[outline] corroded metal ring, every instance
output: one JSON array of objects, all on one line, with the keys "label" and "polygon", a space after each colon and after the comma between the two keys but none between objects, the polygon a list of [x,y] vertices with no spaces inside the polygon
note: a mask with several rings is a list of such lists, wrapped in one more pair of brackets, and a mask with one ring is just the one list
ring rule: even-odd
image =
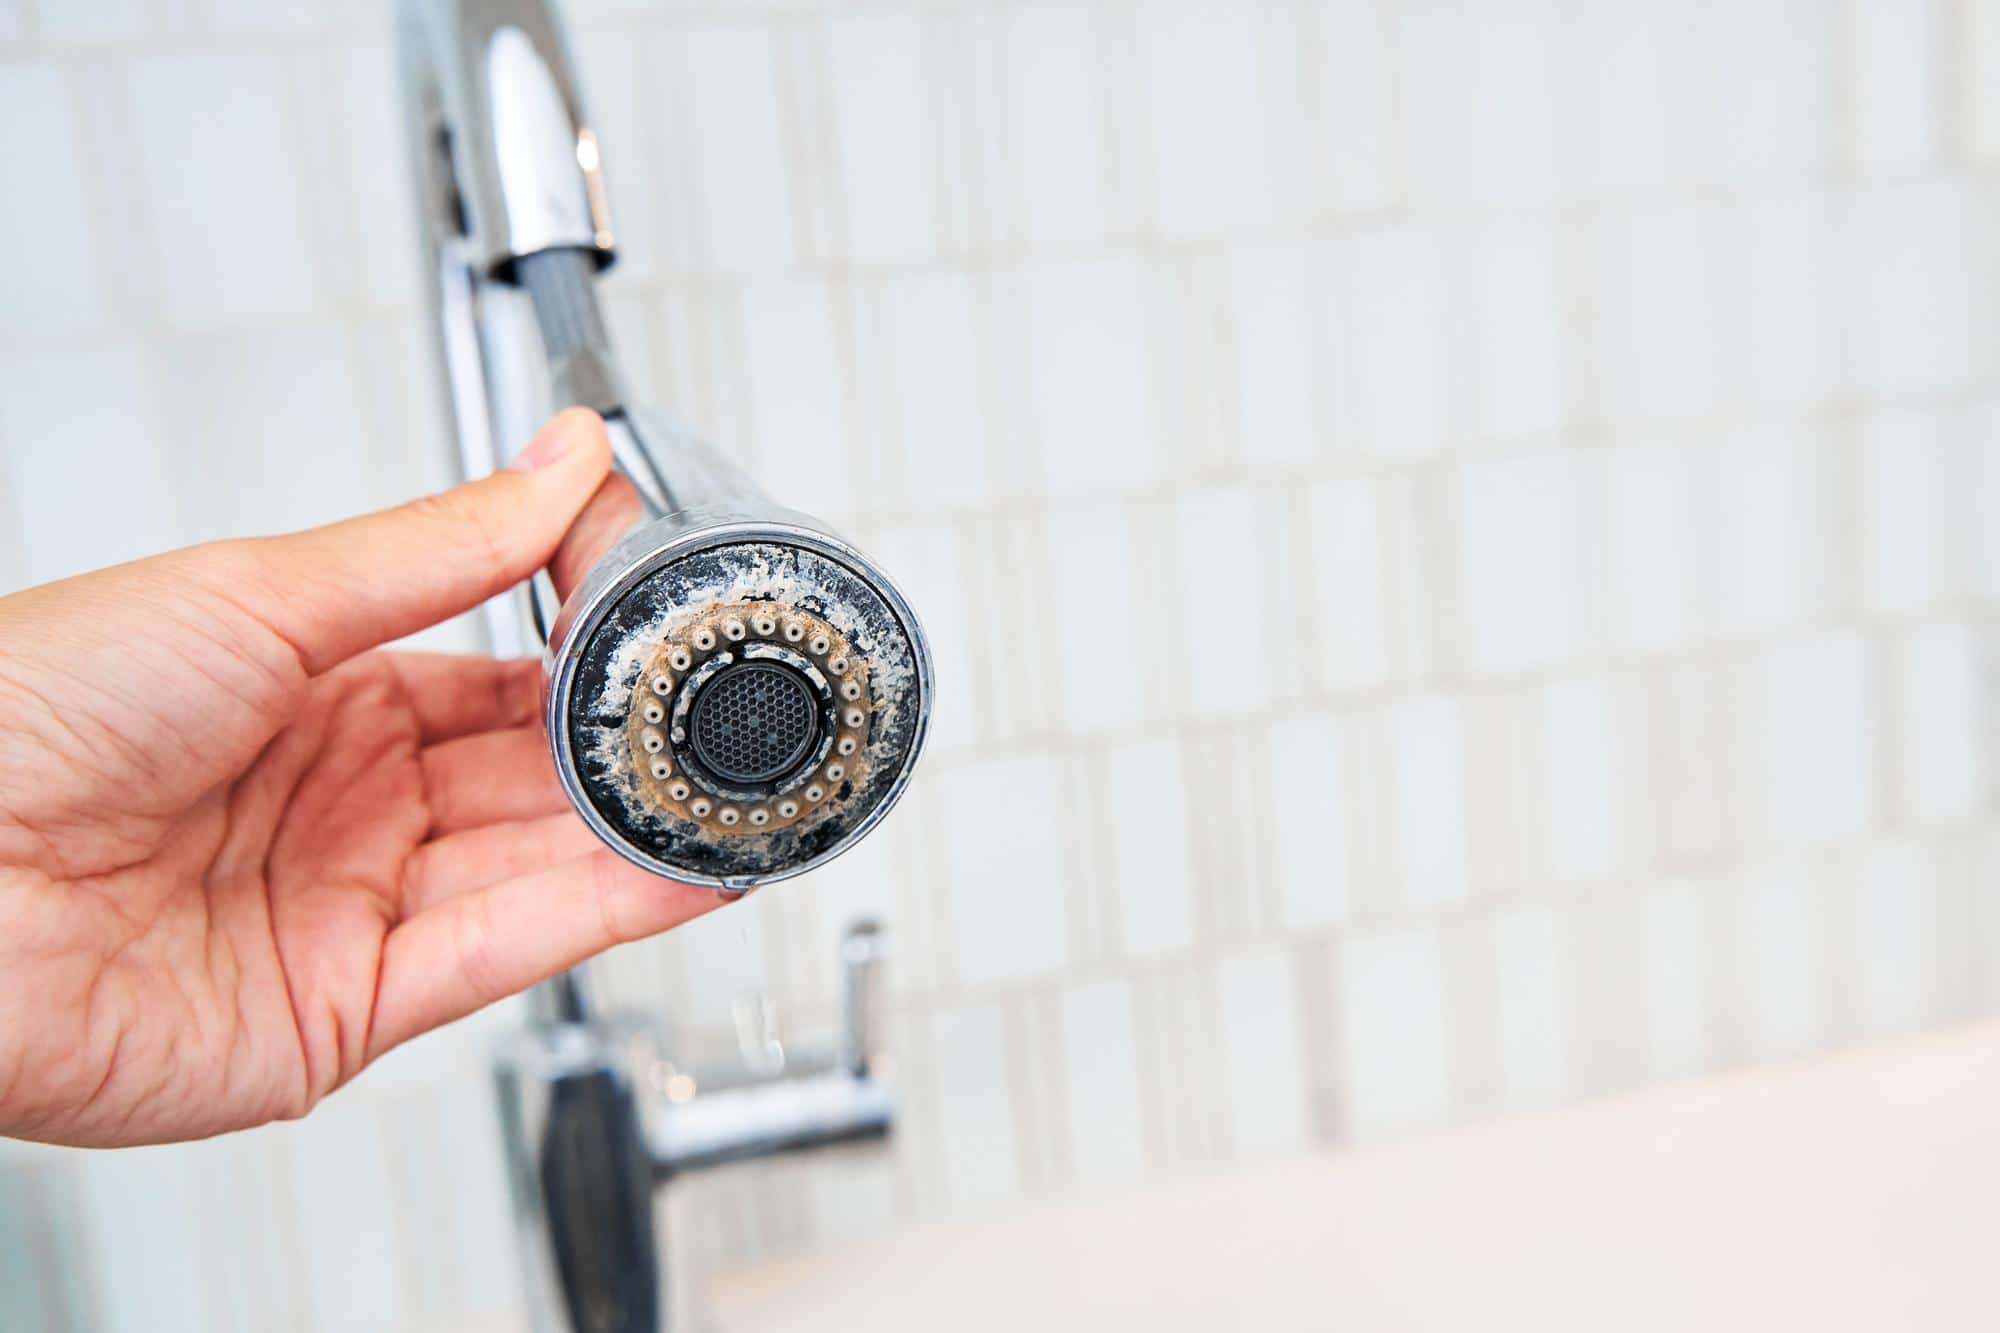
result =
[{"label": "corroded metal ring", "polygon": [[872,710],[869,663],[831,623],[809,612],[764,601],[714,602],[673,625],[640,674],[645,687],[633,689],[626,728],[632,766],[646,800],[665,814],[695,822],[704,833],[727,838],[768,835],[808,819],[826,819],[867,777],[867,743]]}]

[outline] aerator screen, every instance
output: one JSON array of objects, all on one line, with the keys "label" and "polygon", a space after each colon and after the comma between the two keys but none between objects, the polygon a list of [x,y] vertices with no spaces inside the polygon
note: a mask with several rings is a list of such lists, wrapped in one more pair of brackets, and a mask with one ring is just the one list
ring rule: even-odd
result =
[{"label": "aerator screen", "polygon": [[692,708],[691,745],[695,759],[724,780],[745,784],[765,784],[783,778],[805,758],[818,737],[818,708],[806,681],[796,672],[780,665],[751,661],[728,666],[702,686]]}]

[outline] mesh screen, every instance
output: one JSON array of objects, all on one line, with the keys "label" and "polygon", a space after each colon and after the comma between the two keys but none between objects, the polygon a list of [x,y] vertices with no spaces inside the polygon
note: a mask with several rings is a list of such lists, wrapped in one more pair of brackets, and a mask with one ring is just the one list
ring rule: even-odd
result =
[{"label": "mesh screen", "polygon": [[815,706],[806,684],[790,669],[766,663],[741,663],[725,668],[702,688],[692,710],[691,740],[696,758],[720,778],[739,783],[763,783],[779,778],[803,759],[815,739]]}]

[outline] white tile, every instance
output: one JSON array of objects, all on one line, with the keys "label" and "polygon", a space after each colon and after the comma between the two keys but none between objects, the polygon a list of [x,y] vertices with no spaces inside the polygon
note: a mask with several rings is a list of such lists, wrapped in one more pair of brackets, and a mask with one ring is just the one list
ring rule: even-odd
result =
[{"label": "white tile", "polygon": [[1388,717],[1394,778],[1396,829],[1400,849],[1404,900],[1410,906],[1430,906],[1464,899],[1467,893],[1464,769],[1460,734],[1459,705],[1448,696],[1423,695],[1393,704]]},{"label": "white tile", "polygon": [[1244,458],[1253,468],[1290,466],[1308,462],[1314,453],[1316,360],[1305,304],[1304,256],[1295,248],[1242,247],[1231,254],[1229,262],[1229,316],[1233,332],[1236,401]]},{"label": "white tile", "polygon": [[754,897],[724,912],[705,916],[677,929],[667,942],[679,957],[687,991],[679,997],[675,1017],[678,1022],[717,1028],[731,1028],[736,1020],[738,998],[764,987],[768,982],[766,934],[771,905]]},{"label": "white tile", "polygon": [[1310,575],[1317,594],[1318,622],[1315,627],[1325,685],[1336,690],[1360,688],[1381,682],[1388,674],[1388,636],[1382,580],[1381,498],[1376,483],[1363,479],[1319,481],[1311,489],[1309,521]]},{"label": "white tile", "polygon": [[1485,184],[1474,108],[1480,105],[1483,86],[1480,62],[1483,48],[1466,38],[1464,6],[1431,5],[1397,10],[1392,47],[1400,63],[1394,80],[1399,96],[1396,108],[1407,160],[1404,170],[1412,199],[1423,204],[1462,203],[1483,197]]},{"label": "white tile", "polygon": [[1529,907],[1503,913],[1494,922],[1495,973],[1500,1045],[1500,1075],[1505,1097],[1511,1105],[1546,1103],[1563,1092],[1566,1075],[1561,978],[1557,924],[1553,908]]},{"label": "white tile", "polygon": [[1471,461],[1459,471],[1460,570],[1472,658],[1480,670],[1500,672],[1545,665],[1565,655],[1570,647],[1570,619],[1564,513],[1564,455],[1559,451],[1546,451],[1500,459]]},{"label": "white tile", "polygon": [[1867,418],[1862,431],[1859,488],[1862,524],[1862,581],[1864,601],[1870,610],[1887,614],[1912,612],[1936,601],[1942,589],[1947,504],[1944,447],[1936,418],[1925,412],[1877,413]]},{"label": "white tile", "polygon": [[[1966,493],[1973,497],[1974,513],[1991,515],[1989,497],[2000,495],[2000,409],[1987,408],[1980,411],[1964,445],[1967,468]],[[2000,522],[1969,522],[1971,574],[1978,595],[1991,599],[2000,599]]]},{"label": "white tile", "polygon": [[794,260],[792,197],[779,110],[780,96],[770,29],[762,27],[700,29],[687,35],[686,51],[693,115],[685,131],[695,155],[708,262],[721,271],[784,265]]},{"label": "white tile", "polygon": [[1563,518],[1563,561],[1567,575],[1565,603],[1566,638],[1571,652],[1587,658],[1619,650],[1618,620],[1623,589],[1619,566],[1620,535],[1615,508],[1616,450],[1601,448],[1565,448],[1558,460],[1558,480]]},{"label": "white tile", "polygon": [[1261,508],[1254,493],[1241,489],[1188,491],[1177,505],[1185,608],[1184,669],[1191,675],[1195,712],[1206,719],[1256,710],[1271,698],[1270,667],[1265,650],[1269,637],[1263,616],[1261,569],[1259,563]]},{"label": "white tile", "polygon": [[1617,835],[1613,801],[1614,772],[1611,742],[1611,717],[1606,688],[1602,680],[1580,680],[1553,685],[1542,692],[1547,745],[1552,866],[1559,881],[1591,880],[1608,874],[1615,866]]},{"label": "white tile", "polygon": [[997,1007],[980,1007],[939,1011],[930,1020],[930,1047],[937,1081],[939,1124],[945,1153],[943,1180],[952,1210],[968,1211],[1006,1202],[1017,1196],[1020,1188],[1018,1144],[1010,1079],[1005,1020]]},{"label": "white tile", "polygon": [[1306,288],[1304,294],[1307,325],[1314,339],[1313,362],[1317,435],[1324,439],[1326,452],[1346,455],[1379,447],[1373,435],[1369,411],[1370,349],[1377,334],[1363,296],[1367,245],[1354,236],[1338,233],[1304,242],[1300,250]]},{"label": "white tile", "polygon": [[905,925],[895,919],[897,888],[894,838],[879,832],[859,840],[832,861],[809,873],[800,881],[813,895],[822,936],[817,946],[828,963],[835,957],[838,939],[849,925],[868,918],[894,928]]},{"label": "white tile", "polygon": [[808,1194],[804,1210],[810,1221],[810,1234],[818,1245],[841,1245],[888,1237],[903,1217],[898,1164],[862,1154],[845,1161],[832,1153],[801,1174],[801,1182]]},{"label": "white tile", "polygon": [[624,267],[622,245],[621,258],[602,290],[602,307],[609,340],[626,375],[628,393],[642,403],[656,403],[667,400],[658,374],[662,358],[655,357],[655,298],[638,283],[626,280],[635,276],[635,270]]},{"label": "white tile", "polygon": [[1719,372],[1714,347],[1721,328],[1717,283],[1723,251],[1716,212],[1696,205],[1667,204],[1608,211],[1597,221],[1593,284],[1597,327],[1596,346],[1604,414],[1615,424],[1645,424],[1703,420],[1711,414],[1717,398]]},{"label": "white tile", "polygon": [[1856,192],[1848,269],[1855,285],[1851,315],[1860,387],[1867,393],[1886,395],[1919,392],[1961,383],[1970,372],[1973,327],[1970,208],[1967,186],[1954,180],[1868,187]]},{"label": "white tile", "polygon": [[192,52],[138,58],[129,68],[127,83],[140,162],[152,269],[165,316],[173,323],[197,327],[303,314],[320,295],[298,184],[299,161],[288,137],[274,65],[250,55]]},{"label": "white tile", "polygon": [[1717,0],[1703,7],[1704,16],[1713,20],[1700,69],[1703,96],[1700,162],[1707,173],[1726,180],[1752,182],[1803,175],[1826,164],[1834,124],[1832,55],[1841,12],[1812,0]]},{"label": "white tile", "polygon": [[1130,528],[1123,506],[1108,503],[1057,507],[1049,516],[1050,567],[1055,585],[1048,590],[1062,643],[1092,643],[1089,657],[1064,660],[1063,685],[1066,714],[1071,731],[1117,726],[1138,720],[1143,707],[1137,644],[1140,640],[1139,612],[1134,602]]},{"label": "white tile", "polygon": [[[1652,1082],[1650,1018],[1647,1011],[1645,914],[1643,901],[1621,894],[1592,901],[1557,902],[1557,955],[1561,970],[1556,987],[1561,1000],[1559,1050],[1548,1055],[1561,1071],[1560,1097],[1566,1099]],[[1502,1081],[1497,1090],[1504,1095],[1509,1085]],[[1535,910],[1524,902],[1522,911]]]},{"label": "white tile", "polygon": [[1258,9],[1248,6],[1219,9],[1198,0],[1163,0],[1140,10],[1139,42],[1155,223],[1168,234],[1196,234],[1263,221],[1269,213],[1272,132],[1258,93],[1266,86],[1259,54]]},{"label": "white tile", "polygon": [[165,1147],[90,1154],[80,1159],[78,1178],[86,1235],[77,1239],[97,1255],[115,1257],[115,1281],[100,1282],[97,1302],[105,1333],[206,1333],[218,1323],[202,1283],[204,1237],[196,1225],[196,1154],[191,1148]]},{"label": "white tile", "polygon": [[921,21],[917,17],[872,16],[830,23],[827,35],[835,135],[847,223],[847,246],[850,257],[863,261],[920,258],[935,251],[928,128],[936,118],[926,101]]},{"label": "white tile", "polygon": [[1876,1038],[1905,1034],[1919,1028],[1929,1016],[1937,969],[1933,943],[1938,905],[1936,866],[1930,851],[1918,844],[1888,844],[1872,850],[1863,861],[1850,952],[1860,962],[1859,995],[1860,1026],[1867,1035]]},{"label": "white tile", "polygon": [[[70,1254],[52,1254],[54,1237],[82,1237],[72,1199],[77,1168],[36,1161],[33,1149],[8,1147],[0,1161],[0,1245],[0,1325],[10,1329],[74,1329],[81,1323],[80,1310],[89,1304],[84,1297],[86,1263],[79,1243],[68,1247]],[[9,34],[7,10],[0,8],[0,41]]]},{"label": "white tile", "polygon": [[1344,248],[1345,260],[1352,268],[1353,298],[1364,335],[1364,426],[1370,447],[1392,454],[1433,449],[1439,444],[1439,399],[1443,390],[1438,369],[1437,317],[1430,236],[1413,226],[1361,235]]},{"label": "white tile", "polygon": [[1495,200],[1529,203],[1549,196],[1554,181],[1559,104],[1553,93],[1560,80],[1556,47],[1557,6],[1548,0],[1518,0],[1503,6],[1473,3],[1453,18],[1476,27],[1481,62],[1478,101],[1470,103],[1467,127],[1486,193]]},{"label": "white tile", "polygon": [[1137,1179],[1145,1168],[1145,1140],[1131,990],[1124,981],[1107,981],[1070,989],[1062,996],[1062,1066],[1065,1082],[1073,1170],[1079,1182],[1093,1186],[1117,1185]]},{"label": "white tile", "polygon": [[13,517],[18,506],[11,492],[12,482],[8,467],[0,466],[0,596],[27,586],[33,581],[28,572],[28,557],[22,541],[19,522]]},{"label": "white tile", "polygon": [[1704,1069],[1707,1060],[1706,1011],[1703,989],[1703,961],[1705,956],[1700,928],[1699,897],[1691,886],[1679,883],[1651,891],[1644,901],[1645,985],[1650,1062],[1654,1073],[1665,1077],[1682,1076]]},{"label": "white tile", "polygon": [[1940,6],[1906,0],[1855,0],[1849,21],[1853,69],[1855,167],[1864,172],[1881,173],[1918,170],[1933,158],[1943,123],[1938,90],[1950,86],[1945,77],[1941,36],[1935,25]]},{"label": "white tile", "polygon": [[1784,841],[1814,844],[1855,836],[1865,831],[1873,816],[1874,743],[1868,658],[1860,638],[1844,634],[1820,634],[1791,641],[1762,653],[1754,664],[1749,760],[1768,834]]},{"label": "white tile", "polygon": [[1845,216],[1844,197],[1814,186],[1757,191],[1729,214],[1724,226],[1725,325],[1717,330],[1718,358],[1728,367],[1722,374],[1745,402],[1774,410],[1821,404],[1841,392],[1848,375],[1847,315],[1840,287],[1845,280],[1840,258]]},{"label": "white tile", "polygon": [[289,531],[332,521],[388,503],[392,497],[381,490],[367,450],[356,445],[368,438],[346,330],[336,324],[313,322],[232,334],[176,338],[162,352],[162,380],[167,390],[159,415],[179,432],[175,454],[184,465],[172,471],[187,538],[195,540]]},{"label": "white tile", "polygon": [[1004,741],[1051,734],[1059,724],[1058,692],[1060,663],[1053,651],[1041,651],[1049,628],[1039,590],[1048,577],[1042,569],[1038,527],[1028,516],[1003,514],[970,526],[974,576],[966,611],[977,646],[979,702],[987,730]]},{"label": "white tile", "polygon": [[2000,0],[1969,0],[1961,9],[1960,39],[1966,52],[1962,66],[1963,130],[1971,157],[1984,166],[2000,158]]},{"label": "white tile", "polygon": [[1145,272],[1140,262],[1127,257],[1038,263],[1029,268],[1026,281],[1028,365],[1032,413],[1045,474],[1058,493],[1143,482],[1154,476],[1154,442],[1147,402]]},{"label": "white tile", "polygon": [[1811,904],[1808,879],[1795,869],[1779,869],[1754,872],[1738,888],[1747,895],[1751,976],[1751,1025],[1760,1054],[1773,1057],[1796,1053],[1810,1044],[1818,1031]]},{"label": "white tile", "polygon": [[40,583],[167,549],[179,543],[180,529],[173,503],[173,474],[148,406],[153,370],[140,343],[108,338],[88,347],[71,346],[0,360],[0,436],[8,443],[0,454],[16,504],[27,581]]},{"label": "white tile", "polygon": [[1345,919],[1351,910],[1343,772],[1333,720],[1322,716],[1282,720],[1269,729],[1272,763],[1271,791],[1276,835],[1275,860],[1281,880],[1281,899],[1285,924],[1294,929],[1332,924]]},{"label": "white tile", "polygon": [[845,512],[853,501],[852,478],[855,470],[846,439],[845,367],[831,290],[823,280],[804,278],[747,283],[742,292],[745,370],[754,421],[754,446],[758,475],[777,500],[820,515]]},{"label": "white tile", "polygon": [[399,1237],[393,1221],[400,1211],[383,1104],[357,1099],[335,1099],[316,1109],[311,1120],[290,1130],[286,1135],[313,1326],[329,1333],[361,1333],[398,1326],[407,1315]]},{"label": "white tile", "polygon": [[1325,206],[1337,214],[1387,209],[1394,201],[1397,188],[1395,66],[1388,10],[1370,0],[1319,0],[1310,9],[1318,24],[1322,73],[1309,90],[1309,110],[1318,114],[1325,157],[1321,167],[1327,179]]},{"label": "white tile", "polygon": [[[471,1312],[506,1308],[517,1298],[520,1260],[519,1242],[513,1228],[501,1127],[488,1081],[462,1074],[425,1096],[420,1124],[404,1132],[412,1141],[397,1179],[405,1216],[421,1217],[432,1228],[427,1248],[443,1271],[414,1276],[412,1305],[419,1305],[427,1288],[433,1305]],[[465,1065],[476,1069],[486,1064],[494,1036],[459,1040]],[[526,1023],[524,1004],[507,1018],[510,1026]],[[401,1119],[409,1126],[414,1108],[404,1109]],[[428,1199],[411,1199],[418,1192],[435,1195]]]},{"label": "white tile", "polygon": [[936,690],[932,712],[932,743],[942,748],[964,745],[977,738],[980,727],[976,696],[979,681],[974,626],[969,615],[968,584],[956,526],[945,521],[886,526],[879,534],[874,546],[885,568],[889,569],[923,625],[932,650]]},{"label": "white tile", "polygon": [[40,37],[51,44],[111,41],[136,41],[146,36],[147,0],[32,0]]},{"label": "white tile", "polygon": [[89,201],[86,168],[72,98],[63,74],[53,69],[0,66],[0,124],[34,129],[0,135],[0,178],[15,186],[0,194],[0,283],[0,334],[28,341],[104,326],[114,318],[100,256],[102,245]]},{"label": "white tile", "polygon": [[1558,292],[1553,235],[1546,226],[1502,224],[1480,233],[1479,242],[1484,281],[1486,401],[1482,425],[1484,432],[1498,437],[1545,433],[1564,423],[1562,315],[1557,306]]},{"label": "white tile", "polygon": [[1051,973],[1068,962],[1070,947],[1066,905],[1069,894],[1062,799],[1056,785],[1063,775],[1054,760],[1035,756],[992,760],[948,771],[938,779],[959,976],[968,985]]},{"label": "white tile", "polygon": [[1463,205],[1495,200],[1523,201],[1546,197],[1551,185],[1555,104],[1551,94],[1558,86],[1550,3],[1530,0],[1504,5],[1467,3],[1401,7],[1390,10],[1402,53],[1400,117],[1407,142],[1409,187],[1417,202]]},{"label": "white tile", "polygon": [[1690,8],[1676,0],[1597,0],[1589,4],[1565,7],[1564,125],[1572,152],[1567,174],[1572,191],[1587,195],[1625,194],[1666,189],[1689,180],[1693,172],[1695,114],[1692,73],[1702,54],[1690,49],[1691,25],[1686,21]]},{"label": "white tile", "polygon": [[[1725,513],[1728,560],[1711,570],[1722,583],[1716,591],[1729,625],[1742,629],[1766,628],[1804,619],[1813,604],[1813,557],[1820,551],[1815,442],[1794,437],[1730,437],[1709,455],[1722,470],[1719,489]],[[1696,530],[1690,539],[1702,541],[1703,531]]]},{"label": "white tile", "polygon": [[1900,673],[1903,805],[1907,816],[1923,822],[1969,818],[1985,806],[1988,778],[1988,752],[1982,738],[1991,734],[1983,705],[1985,690],[1981,675],[1979,644],[1972,629],[1961,622],[1925,626],[1910,633],[1903,641]]},{"label": "white tile", "polygon": [[1659,649],[1680,640],[1685,628],[1685,559],[1681,540],[1686,524],[1681,483],[1683,452],[1678,446],[1644,445],[1619,449],[1611,456],[1620,583],[1616,604],[1623,643],[1638,650]]},{"label": "white tile", "polygon": [[1449,1115],[1451,1100],[1441,950],[1434,928],[1404,927],[1347,937],[1340,943],[1336,980],[1346,1066],[1344,1082],[1351,1127],[1360,1139],[1436,1125]]},{"label": "white tile", "polygon": [[1187,773],[1177,743],[1168,739],[1118,745],[1107,751],[1104,763],[1110,786],[1104,797],[1110,833],[1124,951],[1135,958],[1186,951],[1194,939],[1194,917]]},{"label": "white tile", "polygon": [[233,37],[278,34],[296,36],[334,18],[338,11],[328,9],[321,0],[207,0],[206,7],[210,22],[218,34]]},{"label": "white tile", "polygon": [[1087,7],[1037,7],[1009,9],[1005,14],[1007,66],[1012,88],[1010,125],[1018,157],[1019,185],[1025,238],[1031,246],[1053,247],[1089,241],[1105,234],[1111,223],[1111,195],[1102,94],[1104,81],[1095,20]]},{"label": "white tile", "polygon": [[963,274],[946,272],[899,275],[884,281],[880,293],[886,400],[903,453],[899,475],[912,503],[925,507],[971,504],[985,498],[990,490],[986,465],[987,413],[981,387],[981,369],[987,355],[977,325],[974,282]]},{"label": "white tile", "polygon": [[284,1178],[279,1137],[269,1134],[239,1134],[206,1140],[188,1149],[198,1181],[199,1225],[211,1261],[207,1273],[209,1304],[216,1314],[215,1333],[253,1333],[257,1329],[296,1326],[308,1317],[302,1270],[295,1260],[299,1229],[294,1223],[295,1200],[288,1187],[275,1183]]},{"label": "white tile", "polygon": [[343,182],[353,192],[351,213],[369,300],[377,305],[407,306],[429,298],[425,285],[431,278],[420,259],[412,172],[385,168],[385,163],[401,163],[405,147],[396,52],[386,44],[357,47],[345,56],[342,68],[343,101],[337,112],[348,157]]},{"label": "white tile", "polygon": [[1298,1012],[1298,987],[1289,957],[1278,952],[1234,956],[1218,964],[1217,977],[1224,1070],[1228,1090],[1230,1147],[1237,1156],[1248,1156],[1297,1151],[1307,1145],[1310,1131],[1307,1115],[1304,1034]]}]

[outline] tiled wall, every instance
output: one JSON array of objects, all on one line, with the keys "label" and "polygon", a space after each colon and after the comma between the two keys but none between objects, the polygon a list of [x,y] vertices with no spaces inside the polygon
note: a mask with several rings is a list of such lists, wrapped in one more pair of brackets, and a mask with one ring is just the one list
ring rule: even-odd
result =
[{"label": "tiled wall", "polygon": [[[705,1180],[672,1201],[681,1272],[1074,1191],[1098,1190],[1889,1036],[2000,1010],[2000,432],[2000,4],[1992,0],[1086,0],[1072,4],[588,0],[573,7],[625,239],[612,312],[640,384],[734,446],[784,499],[835,518],[906,579],[938,642],[937,744],[910,799],[879,835],[831,869],[607,962],[607,989],[675,1016],[683,1049],[726,1052],[734,997],[764,984],[794,1032],[830,1022],[836,931],[855,912],[884,911],[896,929],[896,1037],[908,1111],[893,1155]],[[213,534],[288,526],[392,500],[444,478],[396,122],[386,4],[304,0],[0,0],[0,584],[11,586]],[[89,1156],[7,1149],[0,1181],[0,1326],[166,1330],[509,1328],[519,1316],[482,1065],[505,1008],[399,1052],[304,1123],[180,1149]]]}]

